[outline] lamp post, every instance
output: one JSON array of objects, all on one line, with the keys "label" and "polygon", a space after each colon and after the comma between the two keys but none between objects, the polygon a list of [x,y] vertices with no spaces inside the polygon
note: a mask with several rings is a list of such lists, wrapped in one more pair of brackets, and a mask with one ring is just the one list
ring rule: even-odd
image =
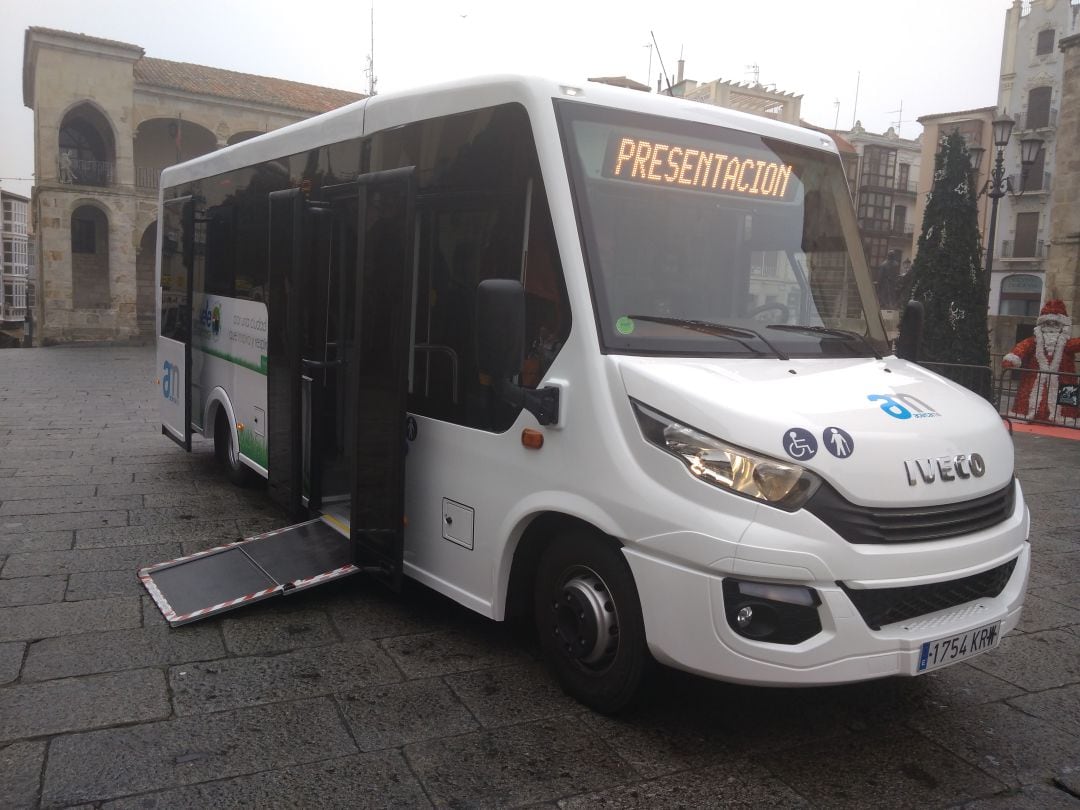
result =
[{"label": "lamp post", "polygon": [[[993,121],[993,139],[996,150],[995,161],[987,183],[977,196],[985,194],[992,200],[986,252],[985,269],[989,310],[990,285],[991,284],[998,204],[999,200],[1007,194],[1018,197],[1023,195],[1025,182],[1029,169],[1036,161],[1044,143],[1040,138],[1030,137],[1021,139],[1021,173],[1020,188],[1017,192],[1013,190],[1009,178],[1005,175],[1004,158],[1004,150],[1010,139],[1015,122],[1012,118],[1003,115]],[[973,147],[969,150],[972,166],[977,175],[985,149],[981,147]]]}]

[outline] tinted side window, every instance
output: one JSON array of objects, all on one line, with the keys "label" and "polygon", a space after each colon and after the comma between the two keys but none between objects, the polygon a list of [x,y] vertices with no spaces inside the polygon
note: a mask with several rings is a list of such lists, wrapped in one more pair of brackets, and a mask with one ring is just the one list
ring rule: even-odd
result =
[{"label": "tinted side window", "polygon": [[479,429],[502,431],[510,426],[519,412],[495,399],[490,380],[481,375],[476,365],[474,311],[477,284],[485,278],[517,278],[526,286],[526,357],[518,377],[520,384],[534,386],[540,382],[569,333],[570,313],[544,188],[539,174],[534,143],[525,112],[519,105],[508,105],[422,122],[375,135],[372,140],[372,171],[416,164],[419,196],[417,202],[418,251],[413,364],[410,395],[411,411]]}]

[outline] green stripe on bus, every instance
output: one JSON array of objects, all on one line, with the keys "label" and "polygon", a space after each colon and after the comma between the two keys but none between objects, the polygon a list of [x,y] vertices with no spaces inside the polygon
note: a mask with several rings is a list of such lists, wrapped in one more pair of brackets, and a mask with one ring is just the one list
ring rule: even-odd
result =
[{"label": "green stripe on bus", "polygon": [[267,358],[265,355],[261,356],[259,364],[233,356],[225,352],[220,351],[201,346],[195,346],[195,348],[204,353],[243,367],[263,375],[267,375]]}]

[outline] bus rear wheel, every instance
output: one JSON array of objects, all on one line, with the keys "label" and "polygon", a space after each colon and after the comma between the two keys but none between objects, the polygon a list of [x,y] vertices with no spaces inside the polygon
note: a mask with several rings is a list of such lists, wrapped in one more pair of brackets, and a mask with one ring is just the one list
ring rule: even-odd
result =
[{"label": "bus rear wheel", "polygon": [[554,539],[542,554],[536,575],[534,595],[534,615],[544,658],[563,689],[578,701],[602,713],[615,713],[629,705],[637,694],[651,660],[647,649],[639,599],[630,569],[616,544],[587,531],[573,531]]},{"label": "bus rear wheel", "polygon": [[215,457],[225,470],[230,481],[237,486],[244,487],[249,485],[254,477],[251,469],[242,463],[239,457],[239,449],[233,438],[231,427],[224,408],[219,407],[215,421],[214,439]]}]

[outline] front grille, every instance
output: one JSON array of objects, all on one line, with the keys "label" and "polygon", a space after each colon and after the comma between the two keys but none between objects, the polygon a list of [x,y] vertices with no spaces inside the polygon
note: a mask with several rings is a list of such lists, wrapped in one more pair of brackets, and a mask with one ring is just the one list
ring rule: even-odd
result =
[{"label": "front grille", "polygon": [[884,544],[932,541],[970,533],[991,527],[1007,519],[1013,512],[1015,500],[1015,484],[1011,481],[1007,486],[996,492],[970,500],[934,506],[894,508],[860,506],[849,502],[832,487],[824,483],[804,507],[852,544]]},{"label": "front grille", "polygon": [[997,596],[1002,592],[1010,578],[1016,563],[1014,559],[1004,564],[981,573],[955,580],[926,585],[892,588],[868,589],[853,589],[840,582],[838,583],[856,607],[871,630],[879,630],[882,626],[953,607],[981,598]]}]

